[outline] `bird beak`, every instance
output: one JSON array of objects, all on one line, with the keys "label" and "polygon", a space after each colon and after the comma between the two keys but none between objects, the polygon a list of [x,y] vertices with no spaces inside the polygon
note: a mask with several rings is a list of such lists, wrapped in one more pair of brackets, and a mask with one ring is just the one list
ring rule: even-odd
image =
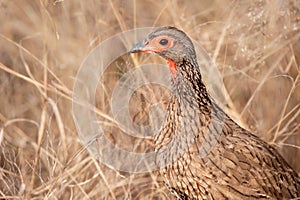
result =
[{"label": "bird beak", "polygon": [[133,46],[129,52],[130,53],[145,52],[151,52],[154,50],[150,47],[152,46],[148,46],[146,45],[147,41],[143,40],[139,42]]}]

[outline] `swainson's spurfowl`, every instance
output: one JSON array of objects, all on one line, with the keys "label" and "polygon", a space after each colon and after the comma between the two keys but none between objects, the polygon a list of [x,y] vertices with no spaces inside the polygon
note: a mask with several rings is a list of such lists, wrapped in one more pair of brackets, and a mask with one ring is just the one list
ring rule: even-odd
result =
[{"label": "swainson's spurfowl", "polygon": [[133,46],[130,52],[140,52],[155,53],[167,60],[169,64],[172,84],[172,93],[167,110],[165,121],[160,131],[154,137],[154,143],[156,154],[156,163],[167,187],[179,199],[281,199],[300,198],[300,179],[298,175],[274,148],[250,132],[241,127],[224,112],[209,95],[203,82],[192,41],[184,32],[173,27],[162,27],[149,34],[145,39]]}]

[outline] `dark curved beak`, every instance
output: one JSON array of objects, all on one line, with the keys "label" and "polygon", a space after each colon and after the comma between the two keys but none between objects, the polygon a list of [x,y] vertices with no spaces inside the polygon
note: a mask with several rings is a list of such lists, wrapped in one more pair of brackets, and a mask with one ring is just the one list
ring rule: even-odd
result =
[{"label": "dark curved beak", "polygon": [[141,41],[139,42],[132,47],[129,52],[130,53],[134,53],[142,51],[144,47],[143,41]]},{"label": "dark curved beak", "polygon": [[152,49],[150,46],[144,45],[148,43],[144,40],[143,40],[141,41],[136,44],[130,49],[129,53],[145,52],[151,52],[152,50]]}]

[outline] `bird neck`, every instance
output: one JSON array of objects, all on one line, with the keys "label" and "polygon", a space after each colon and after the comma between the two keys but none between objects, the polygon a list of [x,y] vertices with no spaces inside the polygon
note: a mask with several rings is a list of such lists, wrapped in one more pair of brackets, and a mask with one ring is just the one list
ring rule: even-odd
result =
[{"label": "bird neck", "polygon": [[195,59],[191,59],[187,60],[184,59],[180,62],[178,62],[174,64],[172,64],[176,66],[176,72],[174,72],[175,67],[171,68],[170,64],[169,62],[170,71],[171,69],[172,81],[172,91],[173,93],[176,97],[179,102],[186,102],[184,103],[193,102],[197,102],[206,101],[207,103],[211,102],[209,97],[205,86],[202,80],[200,69]]},{"label": "bird neck", "polygon": [[204,158],[217,144],[223,136],[232,132],[231,128],[236,127],[234,122],[228,117],[209,95],[203,82],[202,81],[199,67],[196,61],[183,61],[176,64],[176,75],[172,80],[172,96],[169,103],[166,115],[166,121],[160,132],[154,137],[156,156],[156,162],[159,167],[165,166],[174,162],[184,154],[188,149],[196,147],[199,154],[200,158]]},{"label": "bird neck", "polygon": [[196,140],[199,147],[198,151],[201,158],[206,156],[214,147],[225,132],[230,132],[227,125],[228,118],[226,114],[220,109],[209,95],[203,82],[202,81],[199,67],[196,61],[182,60],[184,61],[176,63],[176,76],[172,78],[172,96],[169,103],[165,123],[160,132],[154,137],[155,145],[155,149],[157,153],[156,161],[159,166],[164,166],[175,161],[184,154],[184,152],[194,145]]}]

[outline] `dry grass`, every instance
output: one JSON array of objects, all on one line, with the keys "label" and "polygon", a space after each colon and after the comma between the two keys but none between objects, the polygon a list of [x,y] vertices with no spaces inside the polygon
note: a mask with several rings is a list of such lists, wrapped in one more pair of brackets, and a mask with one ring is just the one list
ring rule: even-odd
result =
[{"label": "dry grass", "polygon": [[[102,41],[119,32],[138,27],[173,25],[184,30],[194,39],[200,42],[217,64],[222,74],[227,91],[227,110],[234,118],[265,140],[275,145],[294,169],[300,172],[300,86],[300,2],[295,0],[218,1],[164,1],[129,1],[121,0],[109,1],[93,0],[81,1],[77,0],[69,1],[49,0],[31,1],[1,0],[0,5],[1,32],[0,37],[0,89],[1,93],[0,108],[0,199],[168,199],[165,188],[161,186],[155,173],[135,174],[119,173],[96,161],[80,143],[71,113],[72,87],[77,70],[87,54]],[[102,81],[106,93],[98,92],[96,105],[101,114],[109,116],[110,112],[106,105],[116,80],[133,65],[130,56],[125,61],[132,63],[124,67],[123,58],[112,65]],[[132,138],[128,138],[99,115],[99,122],[105,126],[106,132],[118,145],[118,141],[133,142]],[[134,100],[138,106],[133,109],[132,117],[140,123],[146,123],[143,118],[134,114],[153,103],[145,100],[152,98],[151,90],[146,90],[147,95],[142,95]],[[164,102],[166,95],[157,88],[153,91],[160,91]]]}]

